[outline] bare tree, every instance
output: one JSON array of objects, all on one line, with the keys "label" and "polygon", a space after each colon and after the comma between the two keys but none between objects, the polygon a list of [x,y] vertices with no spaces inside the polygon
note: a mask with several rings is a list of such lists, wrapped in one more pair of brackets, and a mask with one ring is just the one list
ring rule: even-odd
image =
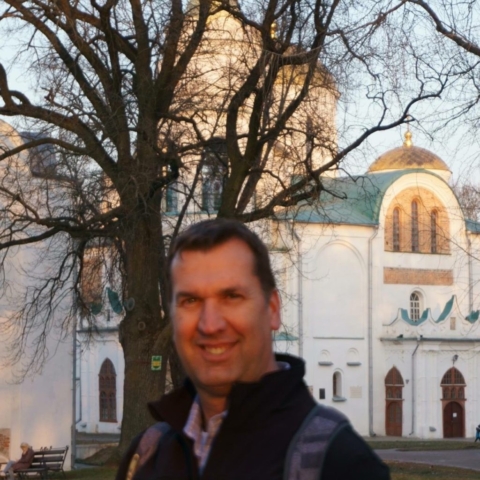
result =
[{"label": "bare tree", "polygon": [[[36,80],[37,97],[19,91],[9,83],[6,65],[0,65],[0,115],[12,118],[18,130],[36,133],[6,147],[0,155],[4,173],[0,188],[1,204],[0,248],[4,262],[19,247],[36,245],[41,252],[38,258],[49,262],[49,275],[37,281],[11,319],[21,323],[25,334],[34,322],[46,334],[55,300],[65,286],[76,292],[82,309],[96,303],[95,288],[82,287],[98,270],[97,262],[108,264],[126,308],[119,332],[125,358],[125,383],[121,449],[151,421],[143,403],[156,398],[165,390],[165,369],[160,373],[149,370],[150,355],[159,353],[171,362],[174,378],[178,377],[170,339],[166,259],[171,239],[189,223],[212,214],[252,222],[273,217],[278,209],[317,199],[325,188],[321,176],[341,167],[346,156],[372,134],[402,124],[418,101],[439,96],[460,74],[438,65],[427,65],[416,55],[405,31],[413,28],[403,14],[404,1],[351,2],[308,0],[216,0],[143,2],[136,0],[77,1],[5,0],[0,19],[2,38],[18,38],[19,45],[15,61],[28,61],[28,73]],[[25,169],[25,153],[46,145],[54,150],[55,165]],[[337,133],[336,106],[341,105],[341,125]],[[361,106],[353,103],[352,90],[363,97]],[[108,250],[105,262],[94,255]]]}]

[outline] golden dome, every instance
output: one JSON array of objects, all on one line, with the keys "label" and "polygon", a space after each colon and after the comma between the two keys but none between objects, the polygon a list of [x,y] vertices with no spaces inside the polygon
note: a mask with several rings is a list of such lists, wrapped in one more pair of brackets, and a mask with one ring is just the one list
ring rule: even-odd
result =
[{"label": "golden dome", "polygon": [[426,149],[414,146],[411,139],[412,135],[408,130],[405,135],[405,141],[403,146],[390,150],[382,155],[369,167],[368,172],[375,172],[389,170],[420,169],[439,170],[450,171],[445,162],[438,156]]}]

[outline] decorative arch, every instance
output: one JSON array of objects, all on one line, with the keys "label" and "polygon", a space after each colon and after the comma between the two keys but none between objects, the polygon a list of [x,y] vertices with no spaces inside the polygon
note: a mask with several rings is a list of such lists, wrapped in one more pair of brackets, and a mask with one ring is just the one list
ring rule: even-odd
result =
[{"label": "decorative arch", "polygon": [[449,237],[450,233],[450,223],[447,211],[443,203],[435,193],[426,188],[419,186],[415,187],[408,187],[395,196],[387,208],[385,220],[385,250],[393,252],[412,252],[436,254],[446,254],[450,253]]},{"label": "decorative arch", "polygon": [[442,393],[443,427],[444,438],[465,437],[465,393],[466,383],[463,375],[456,367],[452,367],[446,371],[441,381]]},{"label": "decorative arch", "polygon": [[386,408],[385,427],[387,436],[402,436],[403,414],[403,393],[404,381],[400,372],[396,367],[392,367],[387,374],[385,378],[386,400]]},{"label": "decorative arch", "polygon": [[114,366],[110,359],[106,358],[102,364],[99,375],[99,420],[102,422],[117,422],[116,406],[117,402],[116,395],[116,374]]}]

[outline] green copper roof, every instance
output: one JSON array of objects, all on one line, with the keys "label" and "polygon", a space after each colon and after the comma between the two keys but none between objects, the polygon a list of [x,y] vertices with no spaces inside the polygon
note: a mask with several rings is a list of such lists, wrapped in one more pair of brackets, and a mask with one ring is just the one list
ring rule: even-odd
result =
[{"label": "green copper roof", "polygon": [[316,202],[305,202],[299,206],[282,211],[276,216],[281,219],[292,219],[297,222],[308,223],[325,223],[376,226],[379,222],[379,214],[384,195],[388,188],[396,181],[403,176],[412,173],[423,173],[431,175],[444,181],[441,177],[427,170],[419,169],[410,169],[375,173],[355,177],[321,178],[324,189]]},{"label": "green copper roof", "polygon": [[467,219],[466,222],[466,230],[472,233],[480,233],[480,222],[479,222],[472,220]]}]

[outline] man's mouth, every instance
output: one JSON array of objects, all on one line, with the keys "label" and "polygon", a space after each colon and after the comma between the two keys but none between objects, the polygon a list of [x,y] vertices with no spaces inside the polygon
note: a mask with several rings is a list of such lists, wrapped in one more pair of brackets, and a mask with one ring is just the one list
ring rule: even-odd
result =
[{"label": "man's mouth", "polygon": [[204,346],[203,348],[209,353],[213,355],[220,355],[227,351],[227,347],[225,346]]}]

